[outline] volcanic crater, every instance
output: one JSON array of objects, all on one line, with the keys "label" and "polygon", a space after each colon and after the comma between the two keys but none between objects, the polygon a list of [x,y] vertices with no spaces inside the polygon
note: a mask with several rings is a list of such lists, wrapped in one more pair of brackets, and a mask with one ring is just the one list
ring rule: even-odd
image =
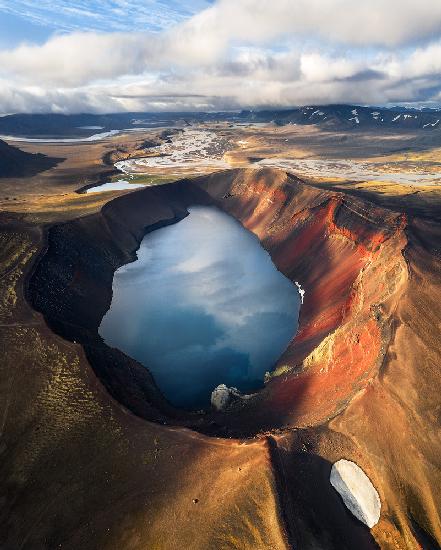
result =
[{"label": "volcanic crater", "polygon": [[[394,311],[406,286],[408,275],[405,252],[407,219],[405,215],[387,210],[360,199],[306,185],[299,179],[282,171],[266,168],[258,170],[237,169],[141,190],[116,198],[108,203],[97,213],[49,227],[47,231],[47,246],[28,283],[28,298],[34,308],[42,313],[51,329],[64,338],[82,345],[89,363],[112,397],[139,417],[162,424],[186,427],[211,435],[227,437],[249,437],[264,432],[278,433],[282,430],[319,426],[337,415],[381,373],[396,324]],[[118,267],[136,259],[136,252],[145,234],[183,219],[193,205],[215,206],[236,218],[244,227],[256,235],[280,272],[305,290],[305,298],[300,313],[298,330],[265,382],[265,388],[244,399],[234,398],[224,410],[190,412],[175,408],[163,397],[147,369],[120,351],[106,345],[98,333],[100,323],[111,303],[113,274]]]}]

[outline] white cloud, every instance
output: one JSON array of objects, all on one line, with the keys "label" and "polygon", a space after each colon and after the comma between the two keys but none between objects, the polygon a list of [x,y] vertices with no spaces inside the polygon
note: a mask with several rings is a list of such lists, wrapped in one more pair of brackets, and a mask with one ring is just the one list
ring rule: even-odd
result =
[{"label": "white cloud", "polygon": [[219,0],[216,4],[198,14],[182,25],[182,29],[197,37],[201,34],[208,33],[220,40],[238,39],[257,42],[274,39],[282,34],[297,34],[309,36],[313,35],[336,42],[358,45],[397,45],[412,40],[418,40],[438,34],[441,27],[441,3],[437,0],[420,0],[416,6],[414,2],[399,0],[367,0],[360,2],[346,0]]},{"label": "white cloud", "polygon": [[215,4],[176,26],[159,33],[75,33],[53,37],[42,45],[23,45],[12,50],[0,51],[0,112],[49,110],[56,112],[167,109],[213,109],[255,106],[287,106],[296,104],[341,102],[374,103],[439,99],[441,86],[441,3],[437,0],[421,0],[416,7],[408,2],[368,0],[360,4],[347,0],[220,0]]},{"label": "white cloud", "polygon": [[364,69],[363,63],[354,61],[346,58],[331,58],[315,52],[310,54],[306,54],[301,57],[301,71],[302,75],[307,82],[322,82],[335,80],[349,78],[358,72]]}]

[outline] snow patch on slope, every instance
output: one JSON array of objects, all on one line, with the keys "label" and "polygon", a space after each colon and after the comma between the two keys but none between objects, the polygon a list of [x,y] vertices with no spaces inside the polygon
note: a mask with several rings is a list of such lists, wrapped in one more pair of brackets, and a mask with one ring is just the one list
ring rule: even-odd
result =
[{"label": "snow patch on slope", "polygon": [[351,461],[342,459],[336,462],[332,467],[330,477],[330,482],[342,498],[344,503],[354,516],[370,528],[374,527],[379,522],[381,507],[381,502],[377,491],[368,477],[358,465]]},{"label": "snow patch on slope", "polygon": [[437,126],[440,121],[440,119],[439,119],[434,123],[428,123],[424,125],[423,124],[423,128],[429,127],[429,126],[433,127]]},{"label": "snow patch on slope", "polygon": [[294,281],[298,289],[299,294],[300,294],[301,301],[302,305],[304,303],[304,299],[305,291],[301,286],[299,282],[295,281]]}]

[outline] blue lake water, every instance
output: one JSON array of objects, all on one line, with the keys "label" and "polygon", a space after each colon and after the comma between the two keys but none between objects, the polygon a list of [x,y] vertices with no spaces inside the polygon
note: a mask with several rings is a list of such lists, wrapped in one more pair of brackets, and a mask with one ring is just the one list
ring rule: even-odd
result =
[{"label": "blue lake water", "polygon": [[241,226],[235,219],[214,207],[194,207],[189,209],[190,215],[179,223],[159,229],[145,236],[137,253],[137,260],[118,269],[114,274],[112,303],[99,328],[99,332],[108,345],[118,348],[148,368],[165,397],[174,405],[190,409],[199,409],[209,405],[212,390],[221,383],[249,392],[263,386],[264,372],[271,370],[297,330],[300,297],[297,287],[278,271],[256,237]]},{"label": "blue lake water", "polygon": [[119,180],[98,185],[87,189],[85,193],[92,193],[113,191],[120,190],[134,190],[138,188],[145,187],[145,185],[143,184],[130,183],[129,181],[120,179]]}]

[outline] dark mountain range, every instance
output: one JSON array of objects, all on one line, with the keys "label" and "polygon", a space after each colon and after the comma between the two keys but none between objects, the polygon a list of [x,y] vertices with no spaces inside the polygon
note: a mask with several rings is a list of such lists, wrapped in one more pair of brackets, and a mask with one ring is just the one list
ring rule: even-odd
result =
[{"label": "dark mountain range", "polygon": [[415,129],[434,130],[441,128],[441,109],[413,109],[402,107],[369,107],[344,104],[340,105],[313,105],[282,110],[244,110],[240,112],[218,112],[214,113],[192,112],[145,113],[87,114],[66,115],[58,114],[16,114],[0,117],[0,135],[6,136],[37,137],[87,137],[93,134],[115,130],[168,126],[215,121],[251,123],[256,122],[273,122],[280,125],[292,124],[303,125],[318,125],[325,129],[333,130],[370,129],[417,130]]},{"label": "dark mountain range", "polygon": [[441,127],[441,110],[435,109],[411,109],[400,107],[386,108],[357,106],[353,105],[329,105],[325,106],[315,105],[286,110],[249,111],[242,113],[252,120],[266,122],[271,120],[280,125],[292,124],[305,125],[318,125],[331,130],[342,129],[382,129],[386,128],[399,129],[420,129],[433,130]]},{"label": "dark mountain range", "polygon": [[0,135],[7,136],[34,137],[54,137],[58,138],[87,137],[93,134],[115,130],[170,126],[177,124],[215,120],[226,120],[233,119],[238,116],[230,113],[186,113],[175,112],[171,113],[121,113],[100,115],[90,114],[65,115],[59,114],[16,114],[0,117]]}]

